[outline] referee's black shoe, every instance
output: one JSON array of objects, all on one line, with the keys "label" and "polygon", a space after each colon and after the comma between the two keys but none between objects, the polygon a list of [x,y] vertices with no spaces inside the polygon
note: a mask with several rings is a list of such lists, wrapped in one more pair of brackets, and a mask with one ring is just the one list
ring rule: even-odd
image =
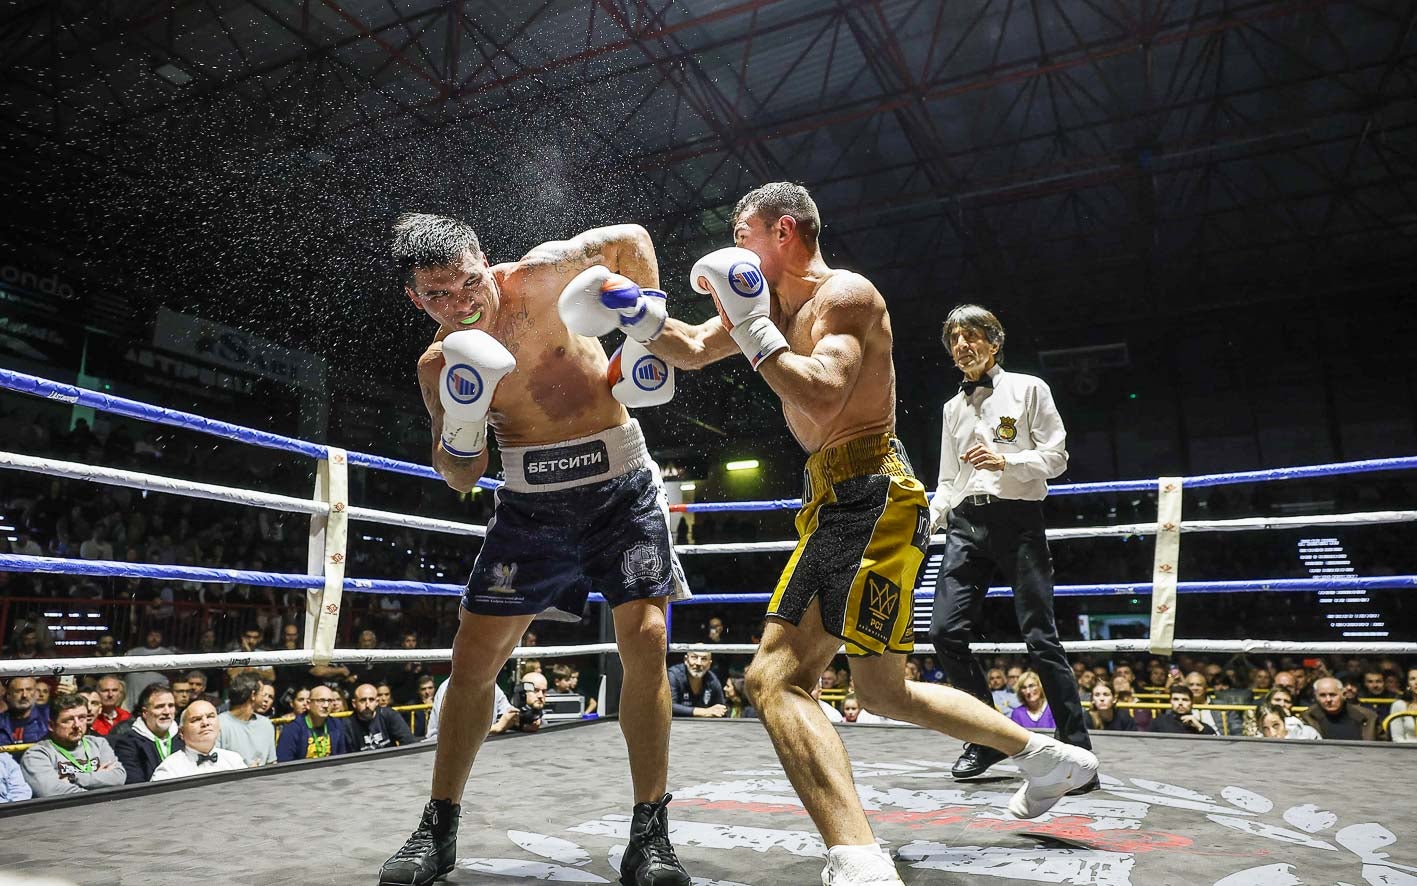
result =
[{"label": "referee's black shoe", "polygon": [[622,858],[620,883],[624,886],[690,886],[691,879],[679,861],[670,842],[667,806],[672,797],[667,793],[657,802],[636,804],[633,810],[629,843]]},{"label": "referee's black shoe", "polygon": [[425,808],[419,825],[401,849],[385,862],[381,870],[379,886],[427,886],[453,870],[456,862],[455,847],[460,806],[441,800],[430,800]]},{"label": "referee's black shoe", "polygon": [[952,768],[951,773],[955,779],[966,779],[973,778],[983,775],[990,767],[1006,758],[1007,754],[984,745],[966,742],[964,751]]}]

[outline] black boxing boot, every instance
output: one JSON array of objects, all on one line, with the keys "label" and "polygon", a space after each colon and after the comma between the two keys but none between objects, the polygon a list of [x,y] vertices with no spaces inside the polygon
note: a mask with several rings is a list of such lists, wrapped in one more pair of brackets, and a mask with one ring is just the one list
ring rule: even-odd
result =
[{"label": "black boxing boot", "polygon": [[401,849],[385,862],[381,870],[379,886],[427,886],[453,870],[455,866],[456,834],[461,807],[444,800],[430,800],[425,807],[419,825]]},{"label": "black boxing boot", "polygon": [[622,859],[620,883],[624,886],[690,886],[691,879],[680,863],[670,842],[667,806],[672,797],[667,793],[658,802],[636,804],[633,811],[629,843]]}]

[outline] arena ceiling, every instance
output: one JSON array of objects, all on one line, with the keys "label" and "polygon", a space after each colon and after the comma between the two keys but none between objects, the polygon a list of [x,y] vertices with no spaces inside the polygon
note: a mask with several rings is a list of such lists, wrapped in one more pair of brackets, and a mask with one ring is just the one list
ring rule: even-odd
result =
[{"label": "arena ceiling", "polygon": [[0,12],[0,146],[6,206],[2,236],[24,248],[43,249],[174,306],[197,310],[358,365],[373,350],[403,355],[426,330],[398,306],[392,286],[379,254],[389,219],[407,207],[458,213],[475,223],[495,258],[600,222],[638,219],[655,233],[671,284],[696,253],[725,242],[730,209],[741,192],[765,180],[795,179],[811,186],[824,213],[829,257],[871,275],[888,297],[902,337],[931,336],[948,305],[967,298],[1020,309],[1030,327],[1080,329],[1105,318],[1175,318],[1235,304],[1362,293],[1378,299],[1411,294],[1417,229],[1417,0],[838,0],[443,2],[420,0],[18,0]]}]

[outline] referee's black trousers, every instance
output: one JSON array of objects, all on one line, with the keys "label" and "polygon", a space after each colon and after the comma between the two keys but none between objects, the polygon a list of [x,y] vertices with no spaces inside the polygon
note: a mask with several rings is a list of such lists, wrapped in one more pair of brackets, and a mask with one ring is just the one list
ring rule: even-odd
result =
[{"label": "referee's black trousers", "polygon": [[1053,575],[1051,558],[1047,544],[1041,501],[996,500],[984,505],[960,504],[948,518],[946,550],[934,601],[930,637],[950,684],[994,706],[983,668],[970,649],[970,642],[980,638],[978,627],[989,583],[997,569],[1013,589],[1016,615],[1034,670],[1038,673],[1048,703],[1057,724],[1056,735],[1063,742],[1091,749],[1076,679],[1058,637],[1053,608]]}]

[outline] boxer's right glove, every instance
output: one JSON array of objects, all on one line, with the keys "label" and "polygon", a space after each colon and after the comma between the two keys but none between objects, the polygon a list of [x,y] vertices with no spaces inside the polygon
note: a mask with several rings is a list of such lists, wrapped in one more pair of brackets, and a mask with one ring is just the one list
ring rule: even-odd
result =
[{"label": "boxer's right glove", "polygon": [[698,260],[691,271],[691,285],[696,291],[713,297],[724,326],[755,369],[771,354],[789,348],[786,339],[770,318],[770,294],[761,269],[759,257],[751,251],[737,247],[727,247],[711,253]]},{"label": "boxer's right glove", "polygon": [[675,370],[662,359],[649,352],[645,345],[627,337],[623,344],[611,357],[607,369],[607,378],[614,398],[629,408],[644,408],[665,404],[673,398],[675,390]]},{"label": "boxer's right glove", "polygon": [[594,265],[581,272],[564,288],[558,300],[558,311],[567,328],[578,334],[598,337],[619,328],[636,341],[649,342],[663,331],[667,317],[666,295],[663,291],[641,287],[627,278],[600,265]]},{"label": "boxer's right glove", "polygon": [[444,413],[441,441],[444,450],[457,457],[476,457],[486,449],[487,416],[495,389],[502,379],[516,367],[515,357],[500,343],[482,330],[463,330],[448,334],[442,343],[445,362],[440,381],[439,394]]}]

